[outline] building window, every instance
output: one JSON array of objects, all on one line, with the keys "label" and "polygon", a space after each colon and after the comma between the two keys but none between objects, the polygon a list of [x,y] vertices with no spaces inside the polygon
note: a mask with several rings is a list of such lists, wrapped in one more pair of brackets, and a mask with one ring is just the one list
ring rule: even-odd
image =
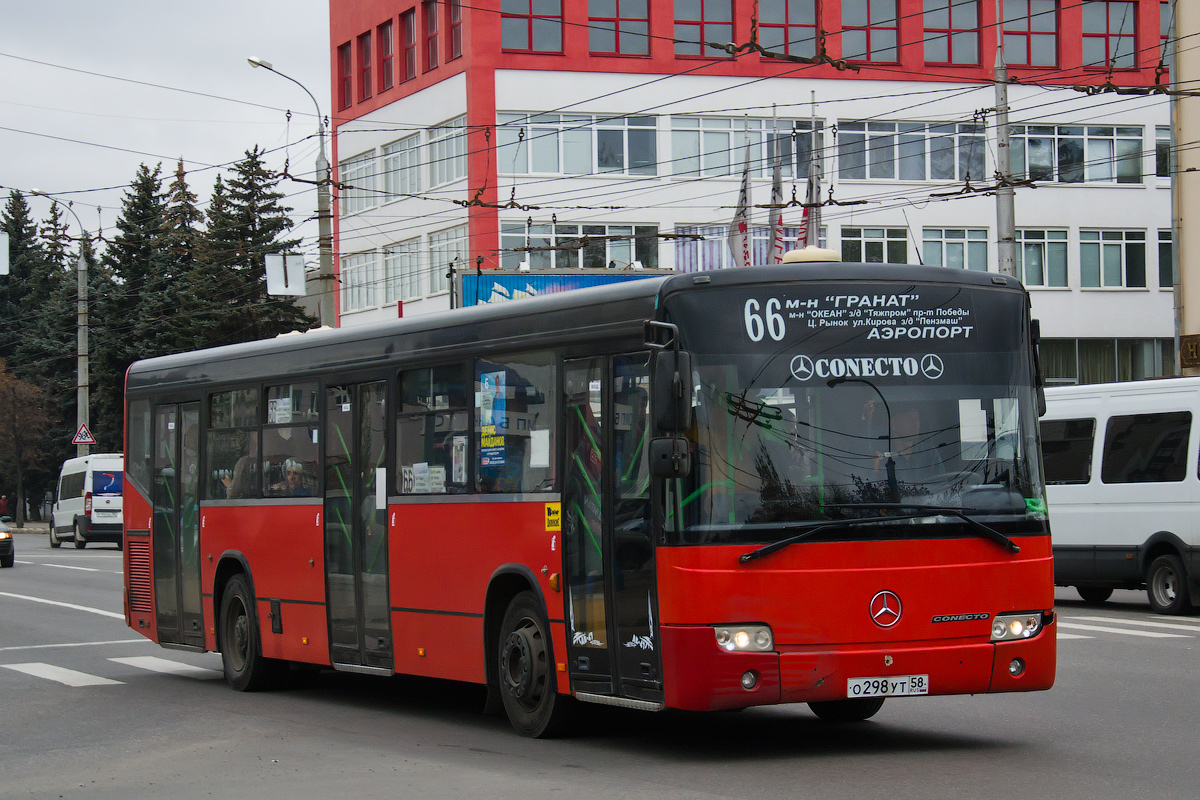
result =
[{"label": "building window", "polygon": [[428,145],[430,187],[434,187],[465,178],[467,173],[465,116],[461,116],[442,125],[428,130]]},{"label": "building window", "polygon": [[340,185],[340,211],[342,216],[354,214],[373,207],[377,204],[375,188],[375,164],[373,151],[341,161],[339,165]]},{"label": "building window", "polygon": [[966,65],[979,65],[979,8],[977,0],[924,0],[924,33],[925,61],[930,63]]},{"label": "building window", "polygon": [[674,7],[675,18],[674,25],[675,55],[683,56],[727,57],[726,50],[704,43],[725,43],[733,41],[732,0],[675,0]]},{"label": "building window", "polygon": [[1015,177],[1050,182],[1139,184],[1143,182],[1142,171],[1143,131],[1140,127],[1073,126],[1012,126],[1010,140],[1010,169]]},{"label": "building window", "polygon": [[376,303],[376,253],[371,251],[344,256],[341,261],[341,311],[346,312],[375,307]]},{"label": "building window", "polygon": [[419,265],[420,239],[412,240],[388,246],[384,251],[384,272],[385,304],[421,299],[424,295],[424,277]]},{"label": "building window", "polygon": [[1144,231],[1112,231],[1080,230],[1080,263],[1081,287],[1097,287],[1146,288],[1146,235]]},{"label": "building window", "polygon": [[1047,384],[1092,384],[1170,376],[1174,374],[1174,349],[1172,339],[1042,339],[1039,349],[1040,361]]},{"label": "building window", "polygon": [[420,191],[420,135],[416,134],[384,146],[382,150],[384,187],[384,194],[388,200],[413,195]]},{"label": "building window", "polygon": [[804,57],[814,57],[816,53],[817,31],[817,0],[759,0],[759,41],[761,46],[772,53],[780,53]]},{"label": "building window", "polygon": [[[676,226],[675,235],[674,270],[682,272],[696,272],[735,267],[728,244],[729,226]],[[754,265],[771,263],[771,232],[768,226],[751,226],[751,261]],[[782,230],[784,251],[804,247],[802,227],[784,226]],[[823,228],[818,237],[820,246],[825,246],[825,231]]]},{"label": "building window", "polygon": [[503,50],[535,52],[562,52],[562,19],[561,0],[501,0],[501,40]]},{"label": "building window", "polygon": [[649,55],[649,33],[648,0],[588,0],[589,51],[594,54]]},{"label": "building window", "polygon": [[1156,131],[1155,157],[1156,177],[1169,179],[1171,175],[1171,155],[1172,129],[1168,126],[1157,126]]},{"label": "building window", "polygon": [[511,269],[517,269],[522,262],[527,262],[531,269],[578,269],[629,268],[637,261],[646,269],[658,269],[658,230],[657,226],[512,222],[501,224],[501,267]]},{"label": "building window", "polygon": [[852,262],[904,264],[908,262],[907,247],[908,231],[904,228],[851,228],[843,227],[841,233],[842,255],[843,261]]},{"label": "building window", "polygon": [[438,23],[437,0],[423,0],[422,5],[422,13],[424,21],[424,71],[429,71],[439,66],[438,38],[439,28]]},{"label": "building window", "polygon": [[850,60],[872,62],[894,63],[898,61],[898,21],[896,0],[842,0],[842,41],[843,57]]},{"label": "building window", "polygon": [[1160,1],[1160,28],[1161,58],[1165,62],[1170,55],[1170,37],[1172,22],[1172,16],[1171,3],[1167,0]]},{"label": "building window", "polygon": [[447,20],[448,40],[447,61],[462,57],[462,0],[450,0],[447,4]]},{"label": "building window", "polygon": [[402,80],[406,81],[414,79],[417,73],[416,48],[416,10],[409,10],[401,15],[401,29],[403,40]]},{"label": "building window", "polygon": [[[751,171],[754,177],[771,178],[773,166],[770,158],[773,140],[781,161],[783,177],[807,178],[812,155],[812,136],[811,121],[756,119],[733,120],[727,117],[671,117],[671,134],[673,174],[679,177],[712,177],[738,174],[741,170],[746,139],[749,138]],[[818,154],[820,145],[820,127],[818,122]]]},{"label": "building window", "polygon": [[1159,284],[1160,289],[1173,290],[1178,281],[1175,269],[1173,254],[1173,234],[1171,230],[1158,230],[1158,252]]},{"label": "building window", "polygon": [[429,249],[430,257],[429,280],[431,295],[447,292],[449,288],[449,279],[448,274],[452,265],[461,270],[467,263],[468,254],[469,230],[467,224],[454,227],[429,234]]},{"label": "building window", "polygon": [[372,73],[371,33],[367,32],[359,36],[357,40],[358,50],[358,98],[360,102],[371,97],[373,92]]},{"label": "building window", "polygon": [[338,47],[339,80],[338,85],[338,102],[340,110],[347,108],[352,104],[353,93],[352,88],[353,74],[351,45],[347,43]]},{"label": "building window", "polygon": [[1032,286],[1066,287],[1068,283],[1067,278],[1067,232],[1063,230],[1023,230],[1016,230],[1016,263],[1017,275],[1027,287]]},{"label": "building window", "polygon": [[377,27],[378,53],[378,91],[382,92],[391,88],[394,84],[394,41],[393,22],[390,20]]},{"label": "building window", "polygon": [[976,124],[934,124],[903,122],[839,122],[838,139],[839,176],[844,179],[893,179],[905,181],[986,179],[984,127]]},{"label": "building window", "polygon": [[1136,4],[1128,0],[1084,0],[1082,4],[1082,52],[1084,65],[1106,69],[1136,69],[1136,48],[1135,44],[1136,20]]},{"label": "building window", "polygon": [[923,232],[923,260],[926,265],[981,271],[988,271],[988,231],[984,229],[938,229],[926,228]]},{"label": "building window", "polygon": [[1010,66],[1039,67],[1052,67],[1057,65],[1057,12],[1055,0],[1004,0],[1003,44],[1005,60]]},{"label": "building window", "polygon": [[589,115],[574,115],[499,113],[497,135],[498,172],[514,174],[608,174],[657,175],[657,117],[593,117]]}]

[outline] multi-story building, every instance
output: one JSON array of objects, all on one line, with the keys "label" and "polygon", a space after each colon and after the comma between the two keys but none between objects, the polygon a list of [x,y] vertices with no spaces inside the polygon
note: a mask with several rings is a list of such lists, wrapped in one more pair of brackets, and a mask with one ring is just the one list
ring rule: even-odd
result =
[{"label": "multi-story building", "polygon": [[1053,380],[1090,382],[1151,376],[1172,372],[1174,332],[1168,102],[1154,87],[1164,84],[1171,4],[1158,0],[810,0],[400,0],[332,1],[331,28],[341,325],[457,306],[452,273],[482,269],[714,269],[733,265],[727,237],[746,163],[752,176],[754,255],[766,260],[774,153],[782,164],[785,233],[795,241],[810,164],[820,169],[822,241],[850,260],[916,263],[996,271],[996,95],[992,77],[999,42],[1008,68],[1018,268],[1042,324],[1044,368]]}]

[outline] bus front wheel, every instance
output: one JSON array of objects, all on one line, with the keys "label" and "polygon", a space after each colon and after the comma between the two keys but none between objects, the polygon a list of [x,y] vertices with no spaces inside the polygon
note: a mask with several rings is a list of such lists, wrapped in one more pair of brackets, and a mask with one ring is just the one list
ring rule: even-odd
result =
[{"label": "bus front wheel", "polygon": [[1146,581],[1149,601],[1155,611],[1162,614],[1175,615],[1187,613],[1190,609],[1190,599],[1187,583],[1187,576],[1181,559],[1172,553],[1155,558],[1148,569]]},{"label": "bus front wheel", "polygon": [[561,697],[557,691],[548,624],[536,595],[529,590],[515,596],[505,613],[501,624],[497,655],[498,661],[499,690],[507,716],[515,729],[522,735],[534,738],[551,737],[561,731],[565,723],[567,698]]},{"label": "bus front wheel", "polygon": [[881,697],[874,698],[850,699],[831,701],[816,701],[808,703],[811,711],[819,718],[824,721],[838,723],[863,721],[873,716],[881,709],[885,698]]},{"label": "bus front wheel", "polygon": [[239,574],[230,578],[222,598],[220,620],[221,639],[220,644],[225,678],[231,687],[239,691],[256,691],[266,688],[277,676],[281,662],[263,657],[252,591],[243,575]]}]

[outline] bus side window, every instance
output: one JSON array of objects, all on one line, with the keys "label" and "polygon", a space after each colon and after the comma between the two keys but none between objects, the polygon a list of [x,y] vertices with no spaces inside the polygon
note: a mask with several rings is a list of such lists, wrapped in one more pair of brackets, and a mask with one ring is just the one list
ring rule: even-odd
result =
[{"label": "bus side window", "polygon": [[555,356],[551,353],[540,352],[517,355],[502,361],[477,360],[475,372],[475,409],[477,457],[477,491],[488,493],[515,493],[553,490],[555,481],[555,429],[558,405],[555,375]]},{"label": "bus side window", "polygon": [[256,388],[213,394],[209,401],[209,427],[206,439],[208,475],[206,497],[212,499],[257,497],[259,492],[258,437],[259,433],[258,401],[260,392]]},{"label": "bus side window", "polygon": [[464,493],[468,491],[468,445],[469,429],[466,393],[466,368],[462,365],[448,365],[439,367],[410,370],[400,374],[400,401],[397,413],[396,443],[397,463],[397,488],[400,494],[427,494]]}]

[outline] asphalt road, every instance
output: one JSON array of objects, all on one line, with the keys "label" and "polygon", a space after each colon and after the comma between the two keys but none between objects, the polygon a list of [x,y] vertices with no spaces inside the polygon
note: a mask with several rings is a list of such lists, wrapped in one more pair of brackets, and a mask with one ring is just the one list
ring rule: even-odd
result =
[{"label": "asphalt road", "polygon": [[1195,798],[1200,780],[1195,738],[1200,676],[1196,664],[1200,617],[1166,618],[1151,613],[1142,593],[1120,592],[1106,606],[1086,607],[1070,589],[1059,591],[1060,636],[1058,684],[1049,692],[1021,695],[891,699],[871,722],[837,727],[820,722],[802,705],[713,714],[647,713],[588,707],[569,738],[537,742],[514,735],[503,718],[483,716],[480,688],[414,678],[383,679],[334,673],[299,678],[284,690],[255,694],[233,693],[220,678],[220,657],[161,649],[126,628],[121,617],[121,554],[107,545],[51,550],[44,535],[18,534],[16,568],[0,570],[0,798],[206,798],[409,797],[822,798]]}]

